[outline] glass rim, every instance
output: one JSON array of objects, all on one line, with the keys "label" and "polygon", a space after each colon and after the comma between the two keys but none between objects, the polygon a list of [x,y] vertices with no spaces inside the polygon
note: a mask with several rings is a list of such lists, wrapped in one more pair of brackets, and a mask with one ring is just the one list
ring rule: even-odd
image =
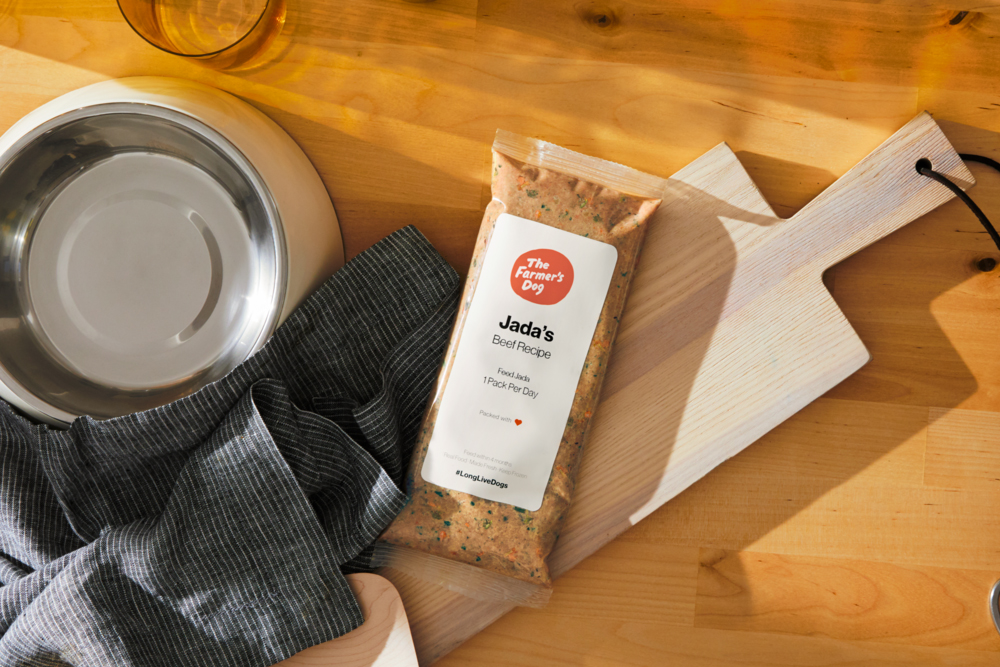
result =
[{"label": "glass rim", "polygon": [[152,41],[137,28],[129,18],[125,9],[122,5],[122,0],[116,0],[116,3],[122,16],[133,32],[149,44],[161,51],[169,54],[191,59],[206,58],[222,54],[237,46],[250,35],[254,32],[266,15],[267,11],[275,0],[266,0],[263,9],[253,24],[248,30],[235,41],[219,49],[202,53],[184,53],[166,48]]}]

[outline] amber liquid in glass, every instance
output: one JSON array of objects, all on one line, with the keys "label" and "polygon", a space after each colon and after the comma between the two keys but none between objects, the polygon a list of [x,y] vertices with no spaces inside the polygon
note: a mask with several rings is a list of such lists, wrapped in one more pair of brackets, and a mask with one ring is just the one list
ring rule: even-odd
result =
[{"label": "amber liquid in glass", "polygon": [[185,57],[196,59],[205,64],[220,69],[232,68],[247,64],[268,48],[280,32],[285,20],[286,10],[285,0],[118,0],[123,15],[134,30],[147,41],[165,51]]}]

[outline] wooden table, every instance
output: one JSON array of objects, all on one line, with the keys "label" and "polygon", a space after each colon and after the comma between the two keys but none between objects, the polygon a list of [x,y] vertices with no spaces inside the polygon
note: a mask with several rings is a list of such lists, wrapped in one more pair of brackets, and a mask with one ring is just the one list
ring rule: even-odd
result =
[{"label": "wooden table", "polygon": [[[268,113],[299,141],[319,169],[338,208],[350,256],[402,225],[416,223],[457,269],[464,271],[488,192],[489,142],[499,126],[667,176],[721,141],[729,142],[780,215],[801,207],[922,108],[943,122],[957,148],[1000,156],[1000,8],[983,1],[967,13],[937,0],[763,2],[616,0],[441,0],[420,4],[399,0],[295,1],[284,35],[264,63],[241,72],[222,74],[156,51],[132,33],[108,0],[0,0],[0,127],[5,128],[32,108],[70,89],[111,77],[154,73],[193,78],[236,93]],[[993,266],[1000,255],[968,211],[954,201],[829,271],[828,286],[875,357],[864,369],[560,579],[547,609],[514,611],[439,662],[444,667],[468,665],[992,665],[1000,663],[1000,638],[987,619],[986,592],[1000,574],[1000,269]],[[1000,222],[1000,176],[977,167],[973,196]]]}]

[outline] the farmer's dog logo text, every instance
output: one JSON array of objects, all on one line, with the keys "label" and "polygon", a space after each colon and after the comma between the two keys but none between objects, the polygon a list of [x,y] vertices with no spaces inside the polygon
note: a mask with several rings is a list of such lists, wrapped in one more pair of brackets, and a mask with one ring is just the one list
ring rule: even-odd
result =
[{"label": "the farmer's dog logo text", "polygon": [[573,266],[567,257],[560,252],[550,249],[537,249],[522,254],[514,263],[511,274],[511,284],[513,291],[526,300],[541,305],[552,305],[558,303],[568,294],[573,283],[574,275]]}]

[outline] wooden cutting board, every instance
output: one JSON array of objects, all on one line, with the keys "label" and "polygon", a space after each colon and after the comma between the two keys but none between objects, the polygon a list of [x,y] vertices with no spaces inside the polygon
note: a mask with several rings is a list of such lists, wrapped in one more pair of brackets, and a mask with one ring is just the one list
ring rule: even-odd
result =
[{"label": "wooden cutting board", "polygon": [[[674,175],[649,233],[619,333],[570,514],[551,562],[557,577],[853,373],[870,359],[868,352],[822,283],[822,273],[828,268],[954,197],[946,188],[915,172],[916,160],[928,157],[934,168],[969,188],[975,181],[931,116],[920,114],[790,219],[777,218],[728,145],[721,144]],[[428,665],[508,611],[509,606],[472,600],[388,569],[407,607],[420,664]]]},{"label": "wooden cutting board", "polygon": [[362,608],[364,623],[353,631],[336,639],[311,647],[279,663],[273,667],[414,667],[418,664],[404,608],[399,595],[388,580],[373,574],[353,574],[346,577]]}]

